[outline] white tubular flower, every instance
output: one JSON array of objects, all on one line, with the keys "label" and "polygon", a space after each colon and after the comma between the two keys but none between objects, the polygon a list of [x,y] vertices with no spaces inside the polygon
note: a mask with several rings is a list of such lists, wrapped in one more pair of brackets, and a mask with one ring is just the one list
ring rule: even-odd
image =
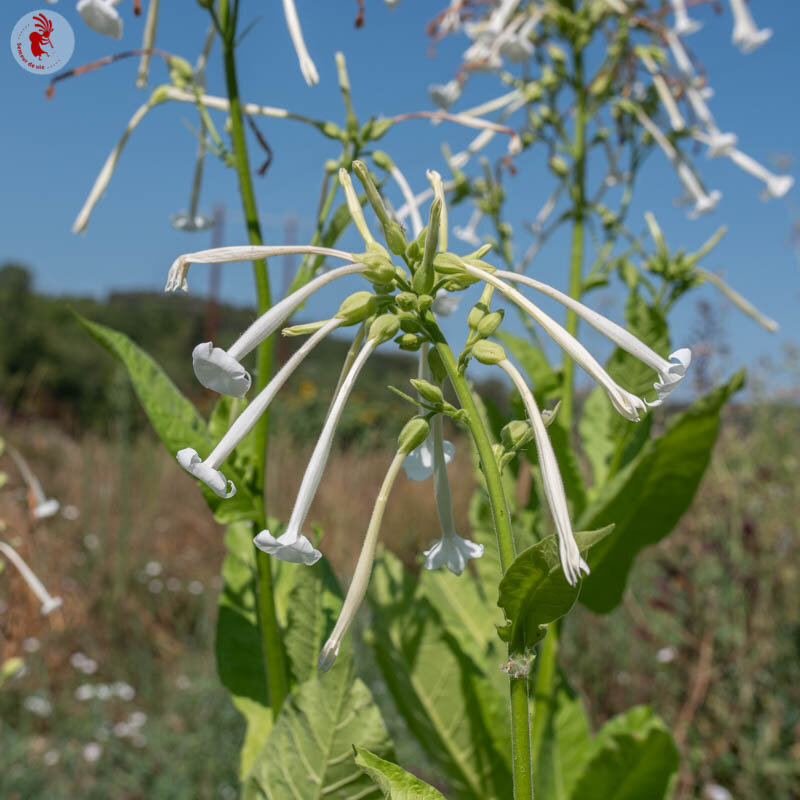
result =
[{"label": "white tubular flower", "polygon": [[290,358],[263,389],[236,419],[216,446],[207,459],[202,460],[193,448],[185,448],[178,452],[177,459],[181,466],[197,478],[205,483],[220,497],[229,498],[235,494],[237,488],[218,469],[261,417],[286,381],[310,351],[329,333],[344,322],[341,318],[334,317],[308,339]]},{"label": "white tubular flower", "polygon": [[425,558],[424,567],[430,570],[445,566],[456,575],[460,575],[466,566],[468,559],[482,557],[484,550],[484,546],[463,538],[456,533],[443,444],[443,429],[441,415],[437,415],[432,421],[432,430],[434,449],[434,488],[438,514],[443,536],[428,550],[423,553]]},{"label": "white tubular flower", "polygon": [[[452,166],[457,169],[462,169],[472,156],[484,148],[494,137],[498,130],[487,128],[475,137],[466,149],[452,156],[451,161]],[[524,95],[520,95],[516,99],[509,103],[506,112],[506,116],[509,116],[521,108],[526,102]],[[520,151],[518,149],[521,145],[519,137],[513,137],[509,145],[509,153],[512,155]]]},{"label": "white tubular flower", "polygon": [[[159,7],[159,0],[150,0],[147,13],[142,43],[142,49],[148,51],[154,47],[157,26]],[[144,52],[142,55],[136,81],[136,88],[144,88],[147,83],[151,54],[150,52]]]},{"label": "white tubular flower", "polygon": [[[391,176],[397,184],[402,194],[406,204],[398,213],[398,217],[403,218],[403,211],[406,211],[410,218],[412,233],[415,238],[420,234],[424,227],[420,213],[418,203],[422,201],[421,197],[415,197],[404,175],[394,163],[392,163],[389,171]],[[430,189],[426,197],[434,195],[433,189]]]},{"label": "white tubular flower", "polygon": [[732,35],[732,41],[740,50],[744,54],[749,54],[766,42],[772,35],[772,29],[758,29],[750,12],[744,0],[729,0],[734,19],[734,27]]},{"label": "white tubular flower", "polygon": [[563,304],[618,346],[658,373],[659,381],[654,386],[658,396],[656,401],[647,403],[651,406],[660,405],[666,396],[676,388],[685,375],[691,361],[691,352],[689,348],[681,348],[670,354],[669,360],[663,358],[623,327],[566,294],[546,284],[524,275],[505,271],[496,271],[495,277],[509,281],[522,283]]},{"label": "white tubular flower", "polygon": [[409,421],[403,429],[399,437],[399,446],[387,472],[375,502],[369,524],[352,580],[333,631],[322,649],[319,657],[318,668],[323,671],[328,671],[333,664],[339,652],[342,640],[365,596],[374,560],[378,536],[386,504],[390,493],[404,459],[409,452],[429,431],[429,424],[420,416]]},{"label": "white tubular flower", "polygon": [[732,149],[728,155],[735,164],[751,175],[763,181],[765,185],[764,199],[783,197],[792,187],[795,179],[789,175],[779,175],[775,174],[746,154],[736,149]]},{"label": "white tubular flower", "polygon": [[[174,261],[169,270],[164,291],[175,291],[180,290],[188,292],[187,274],[191,263],[224,263],[250,261],[282,255],[309,254],[334,257],[354,263],[355,259],[352,254],[341,250],[310,245],[258,246],[245,245],[215,248],[181,255]],[[367,269],[362,265],[359,269]]]},{"label": "white tubular flower", "polygon": [[51,595],[39,579],[17,552],[6,542],[0,540],[0,552],[16,567],[31,590],[37,597],[41,603],[41,612],[44,617],[62,605],[62,598]]},{"label": "white tubular flower", "polygon": [[428,87],[432,102],[438,107],[444,110],[448,110],[452,104],[456,102],[461,95],[462,87],[461,83],[454,79],[445,84],[433,84]]},{"label": "white tubular flower", "polygon": [[675,169],[686,192],[694,204],[694,209],[689,213],[690,218],[696,218],[713,210],[721,198],[721,193],[717,190],[707,193],[688,164],[682,160],[677,151],[658,126],[636,106],[635,111],[637,118],[658,144],[667,156]]},{"label": "white tubular flower", "polygon": [[364,216],[362,207],[357,194],[353,186],[349,173],[344,168],[340,168],[338,175],[340,184],[345,194],[347,206],[352,220],[355,226],[367,245],[374,243],[374,238],[369,229]]},{"label": "white tubular flower", "polygon": [[255,545],[260,549],[282,560],[310,565],[318,561],[322,554],[313,547],[308,539],[300,533],[322,477],[332,445],[334,434],[346,402],[362,367],[375,348],[383,341],[383,332],[373,333],[380,318],[373,323],[369,337],[353,363],[332,404],[320,435],[305,472],[286,531],[276,539],[268,530],[261,531],[254,539]]},{"label": "white tubular flower", "polygon": [[320,81],[315,65],[308,52],[303,36],[296,10],[294,0],[283,0],[283,5],[286,22],[298,59],[302,75],[308,85],[315,85]]},{"label": "white tubular flower", "polygon": [[716,274],[700,268],[696,268],[697,273],[701,275],[716,287],[744,313],[749,316],[768,331],[774,333],[778,331],[779,327],[778,323],[761,312],[752,304],[738,292],[724,282],[720,276]]},{"label": "white tubular flower", "polygon": [[439,200],[441,205],[441,211],[439,227],[439,249],[446,252],[448,248],[448,217],[445,193],[443,182],[440,173],[435,170],[427,170],[426,175],[433,190],[434,194],[434,198]]},{"label": "white tubular flower", "polygon": [[240,361],[263,341],[275,332],[310,295],[334,279],[361,271],[364,265],[351,265],[332,270],[319,276],[300,289],[278,302],[254,322],[227,351],[208,342],[197,345],[192,354],[194,372],[200,383],[213,391],[235,397],[243,397],[251,386],[251,377]]},{"label": "white tubular flower", "polygon": [[6,448],[17,466],[28,488],[28,502],[31,514],[36,519],[48,518],[56,514],[60,507],[59,500],[52,498],[47,498],[39,480],[33,472],[20,452],[15,448],[7,444]]},{"label": "white tubular flower", "polygon": [[462,266],[466,273],[474,276],[495,287],[506,297],[528,313],[568,355],[604,388],[611,402],[620,414],[631,421],[639,421],[641,413],[646,413],[647,405],[642,399],[620,387],[599,363],[574,336],[513,287],[491,274],[462,261]]},{"label": "white tubular flower", "polygon": [[561,565],[566,579],[570,585],[575,586],[578,582],[582,573],[589,574],[589,567],[581,556],[572,530],[564,487],[557,461],[541,415],[538,408],[533,394],[520,373],[511,362],[506,359],[497,363],[509,376],[522,397],[533,430],[545,494],[556,527]]},{"label": "white tubular flower", "polygon": [[645,53],[640,53],[640,59],[652,77],[653,83],[659,96],[662,105],[667,113],[673,130],[680,131],[684,129],[686,125],[671,90],[668,85],[663,75],[660,73],[656,64],[650,56]]},{"label": "white tubular flower", "polygon": [[76,9],[88,27],[94,31],[118,40],[122,38],[123,22],[115,8],[121,0],[79,0]]},{"label": "white tubular flower", "polygon": [[673,9],[675,19],[673,31],[680,36],[690,35],[702,28],[702,23],[689,17],[685,3],[685,0],[671,0],[671,4]]},{"label": "white tubular flower", "polygon": [[139,107],[129,121],[120,139],[109,155],[96,179],[87,199],[75,220],[72,227],[72,233],[85,233],[92,211],[109,184],[115,168],[125,146],[130,136],[149,110],[159,103],[152,96],[148,102]]},{"label": "white tubular flower", "polygon": [[[434,453],[433,432],[431,431],[427,438],[417,447],[408,454],[403,463],[403,467],[409,480],[420,482],[428,479],[433,474],[434,460]],[[419,350],[418,379],[429,381],[432,379],[427,357],[429,345],[426,341]],[[445,464],[449,464],[454,455],[455,447],[451,442],[444,440],[443,445],[443,452]],[[419,413],[424,414],[426,410],[420,406]]]}]

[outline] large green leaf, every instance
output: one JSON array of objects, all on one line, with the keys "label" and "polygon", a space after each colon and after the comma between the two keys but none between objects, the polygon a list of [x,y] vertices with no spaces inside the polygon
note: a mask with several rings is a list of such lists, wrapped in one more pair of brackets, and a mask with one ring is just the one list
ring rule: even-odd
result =
[{"label": "large green leaf", "polygon": [[534,713],[537,718],[546,713],[545,725],[540,728],[538,742],[534,735],[534,777],[535,795],[550,800],[570,800],[575,785],[582,772],[589,750],[590,738],[588,721],[579,695],[570,689],[563,680],[559,680],[548,707],[544,707],[537,696]]},{"label": "large green leaf", "polygon": [[240,760],[240,774],[245,775],[249,770],[256,755],[266,739],[272,724],[272,712],[269,705],[267,677],[258,622],[256,604],[256,568],[253,544],[253,528],[251,523],[239,522],[228,526],[225,536],[227,551],[222,570],[224,586],[219,598],[215,648],[218,672],[222,683],[231,692],[233,703],[245,717],[247,725],[246,734]]},{"label": "large green leaf", "polygon": [[[548,536],[516,557],[501,579],[498,603],[505,613],[508,623],[497,630],[500,637],[511,645],[513,650],[523,652],[532,647],[544,637],[547,625],[566,614],[572,607],[580,592],[580,585],[572,586],[566,580],[560,562],[557,536]],[[613,524],[598,530],[575,533],[575,539],[582,554],[609,536],[614,528]]]},{"label": "large green leaf", "polygon": [[351,658],[341,656],[328,673],[318,674],[298,686],[285,702],[246,782],[245,797],[262,797],[269,800],[355,800],[380,797],[381,792],[355,762],[353,756],[353,746],[365,747],[383,757],[392,757],[392,749],[383,721],[367,687],[360,679],[355,678]]},{"label": "large green leaf", "polygon": [[356,754],[355,759],[356,764],[374,781],[384,794],[384,800],[446,800],[442,794],[436,789],[392,762],[382,759],[362,747],[355,747]]},{"label": "large green leaf", "polygon": [[648,442],[636,458],[604,486],[578,522],[579,527],[593,528],[615,523],[614,533],[592,550],[588,560],[593,573],[585,580],[580,600],[595,612],[604,613],[613,609],[621,600],[630,568],[636,555],[644,548],[659,541],[671,531],[690,505],[706,467],[718,432],[720,411],[727,399],[744,385],[744,371],[740,371],[727,383],[696,402],[689,409],[670,420],[665,435]]},{"label": "large green leaf", "polygon": [[[124,365],[143,408],[160,439],[172,454],[185,447],[193,447],[203,459],[213,450],[213,442],[205,421],[192,404],[179,390],[157,363],[125,335],[110,328],[90,321],[76,314],[77,319],[90,335]],[[200,484],[204,496],[218,522],[225,523],[252,518],[258,513],[254,499],[247,489],[243,480],[230,463],[226,461],[221,470],[237,486],[237,493],[233,498],[221,499],[204,485]]]},{"label": "large green leaf", "polygon": [[398,709],[422,746],[447,777],[454,796],[472,800],[504,800],[511,796],[510,753],[507,743],[507,697],[495,689],[483,670],[446,630],[437,611],[426,598],[416,593],[416,582],[395,558],[385,553],[376,565],[370,591],[370,602],[375,615],[371,636],[377,662]]},{"label": "large green leaf", "polygon": [[[298,684],[303,682],[316,673],[319,653],[334,626],[342,605],[341,594],[337,580],[327,560],[323,558],[312,566],[291,564],[290,568],[294,573],[294,583],[289,596],[289,619],[284,641],[293,678]],[[346,654],[347,638],[340,653],[340,659]]]},{"label": "large green leaf", "polygon": [[581,775],[573,788],[571,798],[575,800],[662,800],[668,795],[672,779],[678,767],[678,755],[672,736],[661,720],[648,707],[638,706],[614,718],[600,730],[590,746],[590,752]]}]

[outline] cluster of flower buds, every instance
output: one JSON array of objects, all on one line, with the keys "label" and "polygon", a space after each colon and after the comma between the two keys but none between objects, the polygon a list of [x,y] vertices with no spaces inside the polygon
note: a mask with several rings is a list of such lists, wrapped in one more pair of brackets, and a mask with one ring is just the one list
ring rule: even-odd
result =
[{"label": "cluster of flower buds", "polygon": [[[342,411],[364,364],[377,347],[393,338],[401,349],[419,351],[419,374],[412,384],[417,392],[418,413],[401,432],[398,448],[377,499],[355,575],[339,622],[320,658],[320,668],[328,668],[337,654],[342,635],[366,590],[385,504],[401,465],[412,480],[433,479],[442,536],[424,555],[426,569],[445,567],[460,575],[469,559],[482,556],[483,547],[456,534],[446,468],[454,447],[443,439],[442,421],[445,414],[460,421],[465,413],[446,402],[441,388],[448,374],[438,348],[444,345],[436,321],[435,298],[439,292],[458,293],[477,283],[484,285],[480,300],[468,314],[469,337],[457,369],[465,371],[471,358],[501,367],[521,394],[528,420],[503,434],[507,451],[519,449],[524,438],[535,440],[548,503],[554,520],[565,578],[573,585],[589,570],[575,543],[562,481],[546,428],[554,414],[539,411],[532,392],[500,346],[488,339],[503,321],[503,311],[490,309],[495,291],[520,308],[604,388],[617,412],[634,421],[676,388],[690,364],[690,351],[681,348],[666,360],[620,326],[553,287],[523,275],[498,270],[483,260],[489,245],[464,256],[448,251],[447,214],[443,183],[438,173],[428,172],[433,196],[427,225],[411,241],[386,206],[365,164],[355,161],[352,167],[382,228],[387,248],[374,239],[348,172],[340,169],[339,178],[354,225],[365,242],[365,252],[353,253],[318,247],[229,247],[183,255],[171,267],[166,289],[185,288],[189,263],[253,260],[289,252],[306,252],[340,259],[350,263],[324,272],[270,308],[226,351],[210,342],[197,345],[193,354],[195,373],[204,386],[238,398],[247,394],[252,379],[240,360],[268,336],[275,332],[310,295],[343,275],[361,274],[372,286],[348,296],[331,319],[285,328],[284,335],[311,335],[240,414],[210,454],[203,458],[190,447],[177,453],[178,463],[222,497],[231,497],[236,489],[222,471],[225,462],[303,359],[326,336],[339,327],[361,325],[344,368],[323,427],[303,477],[287,527],[278,537],[266,529],[255,535],[255,546],[282,560],[313,565],[322,555],[303,533],[304,524],[327,463]],[[655,399],[648,402],[620,387],[577,339],[513,285],[522,284],[561,303],[656,372]]]}]

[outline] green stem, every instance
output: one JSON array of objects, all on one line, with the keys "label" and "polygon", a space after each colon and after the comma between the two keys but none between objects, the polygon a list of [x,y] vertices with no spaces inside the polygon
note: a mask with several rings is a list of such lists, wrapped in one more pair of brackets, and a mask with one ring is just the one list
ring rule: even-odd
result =
[{"label": "green stem", "polygon": [[[277,714],[288,692],[288,677],[285,657],[275,610],[270,556],[256,549],[258,606],[263,655],[273,713]],[[250,244],[258,246],[263,244],[246,143],[243,116],[239,96],[235,56],[235,30],[226,30],[223,40],[224,65],[231,120],[235,164]],[[256,486],[261,487],[266,502],[266,467],[269,419],[268,414],[263,413],[254,430],[256,452],[264,454],[256,466]],[[268,382],[271,374],[274,354],[274,337],[269,337],[258,347],[255,392],[259,392]],[[266,261],[262,259],[252,262],[257,293],[258,313],[263,314],[272,304]],[[220,0],[220,19],[235,28],[235,13],[230,16],[226,0]],[[257,521],[264,527],[266,520],[265,505],[262,519]]]},{"label": "green stem", "polygon": [[[505,572],[515,557],[515,546],[511,528],[510,517],[499,471],[489,437],[482,421],[466,379],[459,372],[456,359],[438,327],[434,324],[429,327],[436,348],[444,365],[462,408],[467,413],[467,422],[478,452],[488,492],[500,558],[501,571]],[[531,718],[528,702],[527,679],[510,677],[511,734],[514,800],[533,800],[533,777],[530,728]]]},{"label": "green stem", "polygon": [[[584,237],[586,162],[587,95],[583,82],[583,55],[581,50],[575,49],[573,53],[575,90],[576,94],[574,139],[572,144],[574,181],[571,190],[573,205],[573,226],[571,248],[570,271],[568,294],[574,298],[580,298],[581,293]],[[563,382],[562,403],[560,418],[567,431],[571,430],[573,420],[574,398],[574,362],[565,352],[563,363]],[[578,328],[578,317],[574,311],[567,310],[565,328],[574,336]]]}]

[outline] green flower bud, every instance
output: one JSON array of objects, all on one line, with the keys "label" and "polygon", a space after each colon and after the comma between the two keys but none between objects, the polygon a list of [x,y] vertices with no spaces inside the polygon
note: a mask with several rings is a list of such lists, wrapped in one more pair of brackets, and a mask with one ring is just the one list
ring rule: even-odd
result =
[{"label": "green flower bud", "polygon": [[170,71],[170,76],[174,82],[181,80],[184,82],[192,82],[194,75],[191,64],[186,59],[176,56],[170,56],[167,60],[167,64]]},{"label": "green flower bud", "polygon": [[412,333],[403,333],[394,340],[395,342],[401,350],[415,352],[421,347],[422,341],[419,337]]},{"label": "green flower bud", "polygon": [[336,317],[344,320],[347,325],[357,324],[374,315],[377,311],[377,301],[375,295],[368,291],[359,291],[352,294],[342,302],[335,316]]},{"label": "green flower bud", "polygon": [[432,403],[442,403],[444,400],[441,388],[423,379],[411,379],[410,381],[422,398]]},{"label": "green flower bud", "polygon": [[401,225],[394,220],[388,220],[383,226],[385,239],[390,251],[398,255],[403,255],[406,251],[408,244],[405,233]]},{"label": "green flower bud", "polygon": [[395,123],[391,118],[380,118],[382,119],[373,120],[365,125],[362,133],[364,141],[374,141],[382,138]]},{"label": "green flower bud", "polygon": [[399,321],[395,315],[389,314],[383,314],[376,318],[369,328],[369,340],[377,340],[379,344],[393,338],[398,332],[400,326]]},{"label": "green flower bud", "polygon": [[327,137],[333,139],[344,141],[346,140],[345,134],[338,125],[332,122],[323,122],[317,126],[321,133]]},{"label": "green flower bud", "polygon": [[417,296],[411,292],[400,292],[395,296],[395,300],[399,308],[405,311],[410,311],[416,308]]},{"label": "green flower bud", "polygon": [[542,98],[543,89],[540,83],[536,81],[530,81],[525,87],[523,91],[526,102],[535,102]]},{"label": "green flower bud", "polygon": [[386,171],[390,171],[394,165],[392,160],[384,151],[375,151],[372,155],[373,162],[381,169]]},{"label": "green flower bud", "polygon": [[[395,276],[395,268],[387,252],[381,246],[374,243],[378,247],[370,247],[368,251],[358,254],[352,254],[354,258],[358,262],[364,264],[370,268],[362,273],[369,280],[374,283],[386,284],[392,282]],[[379,250],[383,250],[382,254]]]},{"label": "green flower bud", "polygon": [[552,156],[548,162],[548,166],[553,173],[560,177],[565,177],[569,171],[569,165],[564,159],[559,156]]},{"label": "green flower bud", "polygon": [[439,229],[443,206],[440,198],[436,198],[432,203],[430,208],[429,223],[427,228],[422,262],[412,278],[412,285],[417,294],[426,294],[430,292],[433,286],[435,279],[433,262],[437,251],[439,240]]},{"label": "green flower bud", "polygon": [[544,423],[547,428],[555,421],[559,410],[561,406],[561,400],[559,400],[556,405],[552,410],[545,409],[541,411],[541,416]]},{"label": "green flower bud", "polygon": [[504,427],[501,432],[501,440],[504,446],[510,450],[516,450],[528,444],[533,439],[533,431],[529,422],[521,420],[513,420]]},{"label": "green flower bud", "polygon": [[408,421],[398,436],[398,449],[402,454],[406,455],[422,444],[428,438],[430,431],[430,424],[422,417],[417,416]]},{"label": "green flower bud", "polygon": [[486,314],[479,322],[477,326],[477,331],[480,336],[485,338],[490,336],[499,326],[503,320],[504,312],[502,309],[497,311]]},{"label": "green flower bud", "polygon": [[327,159],[324,165],[325,172],[330,174],[337,173],[340,166],[340,162],[334,159]]},{"label": "green flower bud", "polygon": [[437,272],[444,275],[457,274],[463,273],[463,266],[461,262],[461,257],[449,252],[438,252],[434,258],[434,267]]},{"label": "green flower bud", "polygon": [[447,373],[445,366],[437,349],[433,348],[428,351],[428,362],[432,375],[437,382],[441,383],[445,380]]},{"label": "green flower bud", "polygon": [[151,107],[162,103],[168,101],[168,90],[170,87],[163,85],[162,86],[156,87],[152,93],[149,100],[149,104]]},{"label": "green flower bud", "polygon": [[409,243],[405,251],[405,255],[408,261],[412,263],[412,264],[418,262],[421,258],[422,251],[416,240]]},{"label": "green flower bud", "polygon": [[295,325],[283,329],[281,332],[283,336],[288,337],[307,335],[315,332],[322,328],[330,320],[323,320],[319,321]]},{"label": "green flower bud", "polygon": [[555,63],[566,63],[566,55],[564,51],[557,46],[553,44],[549,44],[546,49],[547,49],[547,53],[551,60]]},{"label": "green flower bud", "polygon": [[484,317],[489,313],[488,308],[485,304],[478,302],[470,311],[467,318],[468,327],[472,330],[477,330],[479,324]]},{"label": "green flower bud", "polygon": [[434,299],[432,296],[425,294],[418,296],[417,303],[417,307],[420,312],[424,312],[431,308],[433,304]]},{"label": "green flower bud", "polygon": [[476,342],[472,349],[472,354],[479,362],[489,365],[494,365],[506,359],[507,356],[503,347],[496,343],[485,340],[481,340]]}]

